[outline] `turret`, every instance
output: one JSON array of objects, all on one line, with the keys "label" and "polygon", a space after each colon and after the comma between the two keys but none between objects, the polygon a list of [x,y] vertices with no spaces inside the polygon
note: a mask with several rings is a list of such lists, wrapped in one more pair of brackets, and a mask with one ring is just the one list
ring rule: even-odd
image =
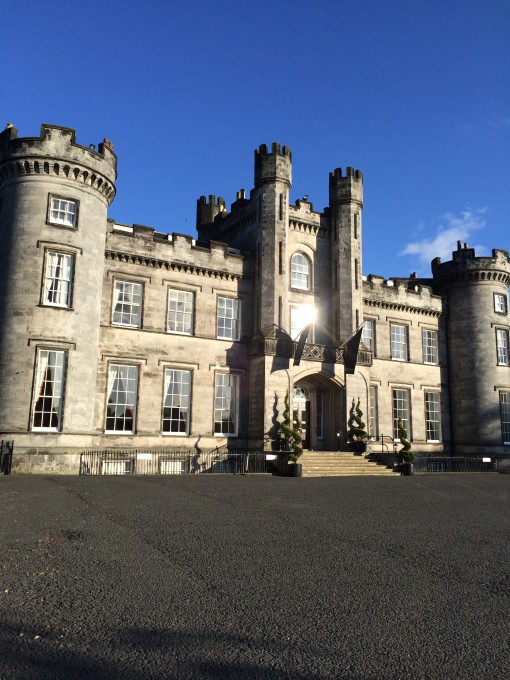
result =
[{"label": "turret", "polygon": [[433,282],[435,290],[443,295],[446,302],[447,316],[446,321],[449,371],[452,442],[454,452],[458,455],[474,453],[494,453],[503,452],[503,438],[501,416],[501,399],[505,400],[510,390],[508,287],[510,283],[510,264],[508,251],[493,249],[491,257],[476,257],[474,249],[458,242],[458,249],[452,253],[452,260],[444,263],[438,257],[432,261]]},{"label": "turret", "polygon": [[205,196],[201,196],[197,201],[197,207],[196,226],[199,231],[201,226],[213,223],[217,215],[226,215],[226,209],[225,200],[221,197],[216,198],[214,195],[209,195],[208,200]]},{"label": "turret", "polygon": [[288,302],[287,241],[289,193],[292,181],[292,155],[289,148],[274,141],[269,152],[265,143],[255,150],[255,188],[252,194],[252,199],[256,207],[259,226],[256,249],[258,253],[257,262],[261,274],[256,292],[257,310],[256,329],[262,329],[275,325],[290,329],[290,312]]},{"label": "turret", "polygon": [[4,283],[0,289],[0,421],[5,436],[17,434],[17,446],[38,446],[38,433],[50,431],[56,433],[55,446],[65,445],[65,433],[84,435],[86,444],[94,429],[94,400],[84,397],[95,392],[100,316],[98,293],[102,286],[107,208],[114,198],[117,160],[111,143],[106,139],[98,145],[82,146],[76,143],[74,129],[42,124],[40,137],[18,138],[15,128],[10,126],[0,134],[0,266]]},{"label": "turret", "polygon": [[362,272],[361,249],[363,194],[363,180],[362,171],[347,167],[344,175],[341,169],[335,169],[329,176],[329,213],[332,244],[333,320],[333,334],[338,344],[343,343],[362,322]]},{"label": "turret", "polygon": [[265,143],[255,150],[255,168],[254,175],[255,187],[259,187],[266,183],[279,182],[286,183],[289,190],[292,185],[292,155],[289,147],[285,146],[281,147],[279,143],[273,142],[270,154]]}]

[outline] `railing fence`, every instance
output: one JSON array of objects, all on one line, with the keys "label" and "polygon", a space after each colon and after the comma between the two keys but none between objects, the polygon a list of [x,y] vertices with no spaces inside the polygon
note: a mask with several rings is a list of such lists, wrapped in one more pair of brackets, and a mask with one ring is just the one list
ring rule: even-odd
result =
[{"label": "railing fence", "polygon": [[0,474],[9,475],[11,472],[12,461],[12,457],[14,446],[14,441],[1,440],[0,445]]},{"label": "railing fence", "polygon": [[181,474],[280,474],[283,470],[283,456],[258,451],[215,449],[211,451],[155,449],[123,449],[85,450],[80,457],[80,475],[123,475],[128,474],[143,475],[166,474],[170,475]]}]

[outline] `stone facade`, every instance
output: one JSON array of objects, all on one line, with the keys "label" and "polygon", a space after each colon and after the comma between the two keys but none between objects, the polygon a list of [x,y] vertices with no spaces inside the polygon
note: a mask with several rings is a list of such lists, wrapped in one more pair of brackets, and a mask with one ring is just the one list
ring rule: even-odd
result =
[{"label": "stone facade", "polygon": [[[248,198],[242,189],[229,211],[223,198],[201,196],[197,203],[197,237],[160,233],[146,226],[118,224],[106,215],[114,196],[117,159],[107,139],[97,149],[76,144],[74,130],[43,124],[39,138],[19,138],[11,125],[0,136],[0,438],[15,441],[14,470],[78,472],[79,453],[85,449],[121,447],[211,448],[219,447],[276,449],[286,392],[303,423],[303,445],[310,450],[339,450],[348,446],[351,408],[359,400],[368,423],[371,449],[392,448],[397,416],[405,419],[416,453],[505,455],[510,443],[510,402],[508,289],[510,264],[507,251],[494,250],[491,257],[477,257],[472,249],[459,245],[450,262],[433,261],[431,279],[362,276],[363,177],[359,169],[334,170],[329,177],[330,205],[320,214],[305,197],[291,206],[292,156],[288,147],[262,145],[255,153],[255,182]],[[344,372],[345,344],[365,321],[355,374]],[[315,314],[300,363],[295,362],[298,336]]]}]

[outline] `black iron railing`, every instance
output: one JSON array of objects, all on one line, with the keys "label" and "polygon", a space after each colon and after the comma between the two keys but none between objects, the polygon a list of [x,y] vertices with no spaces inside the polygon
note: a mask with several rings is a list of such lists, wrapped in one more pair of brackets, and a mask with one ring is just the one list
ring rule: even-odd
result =
[{"label": "black iron railing", "polygon": [[455,457],[428,456],[426,457],[417,457],[414,466],[415,472],[497,472],[497,459],[488,456],[486,457],[477,456]]},{"label": "black iron railing", "polygon": [[80,457],[80,475],[123,475],[130,474],[141,475],[214,474],[278,474],[282,472],[284,463],[282,456],[259,451],[245,450],[228,450],[220,448],[209,451],[197,451],[192,449],[176,450],[145,448],[138,449],[85,450]]},{"label": "black iron railing", "polygon": [[11,471],[12,461],[12,457],[14,446],[14,441],[1,440],[0,445],[0,474],[8,475]]}]

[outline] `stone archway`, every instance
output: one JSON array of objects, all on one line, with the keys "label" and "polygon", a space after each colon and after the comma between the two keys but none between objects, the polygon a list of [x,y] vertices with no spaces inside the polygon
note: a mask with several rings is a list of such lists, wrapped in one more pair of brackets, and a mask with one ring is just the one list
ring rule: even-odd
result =
[{"label": "stone archway", "polygon": [[343,386],[333,379],[318,373],[308,373],[295,379],[293,387],[292,406],[294,417],[298,417],[302,425],[303,449],[314,451],[338,451],[343,434],[341,429],[345,427],[345,392]]}]

